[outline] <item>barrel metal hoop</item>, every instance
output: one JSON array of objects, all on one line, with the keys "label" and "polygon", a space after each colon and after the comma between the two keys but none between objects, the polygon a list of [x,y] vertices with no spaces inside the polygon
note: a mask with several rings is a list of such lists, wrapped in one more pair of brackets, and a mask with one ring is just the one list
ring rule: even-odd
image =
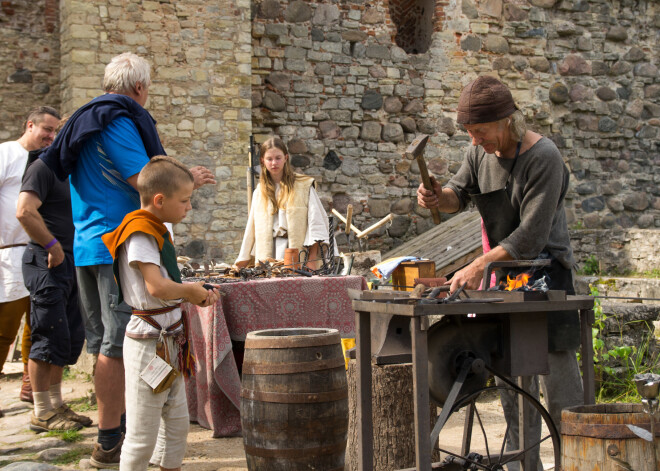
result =
[{"label": "barrel metal hoop", "polygon": [[241,398],[263,402],[276,403],[283,403],[287,404],[294,403],[321,403],[341,400],[348,398],[348,388],[325,392],[295,393],[289,392],[285,393],[262,391],[258,391],[242,388],[241,393]]},{"label": "barrel metal hoop", "polygon": [[266,458],[303,458],[320,456],[325,455],[330,455],[342,452],[346,449],[346,442],[344,441],[339,443],[317,447],[309,448],[281,449],[268,449],[245,444],[244,446],[246,454]]},{"label": "barrel metal hoop", "polygon": [[324,370],[341,367],[345,367],[345,361],[343,357],[337,357],[332,359],[322,360],[317,360],[309,362],[291,363],[276,364],[244,362],[242,368],[242,373],[252,375],[276,375],[308,372]]},{"label": "barrel metal hoop", "polygon": [[[604,439],[632,439],[639,438],[624,424],[587,424],[581,423],[561,422],[561,435],[577,436]],[[644,423],[634,423],[633,425],[644,429],[650,432],[650,422]],[[656,430],[655,436],[660,438],[660,430]]]},{"label": "barrel metal hoop", "polygon": [[326,335],[308,336],[271,337],[262,337],[258,338],[254,337],[246,339],[244,347],[246,349],[289,348],[297,348],[321,346],[340,344],[341,337],[337,331]]}]

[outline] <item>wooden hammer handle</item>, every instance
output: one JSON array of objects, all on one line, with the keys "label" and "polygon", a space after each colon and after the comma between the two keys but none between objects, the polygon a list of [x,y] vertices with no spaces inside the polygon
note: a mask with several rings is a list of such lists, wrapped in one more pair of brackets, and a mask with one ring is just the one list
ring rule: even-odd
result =
[{"label": "wooden hammer handle", "polygon": [[[419,155],[416,157],[422,180],[425,189],[435,192],[430,180],[429,174],[427,168],[423,155]],[[439,210],[436,208],[430,208],[433,218],[433,220],[436,225],[441,223],[441,218]]]}]

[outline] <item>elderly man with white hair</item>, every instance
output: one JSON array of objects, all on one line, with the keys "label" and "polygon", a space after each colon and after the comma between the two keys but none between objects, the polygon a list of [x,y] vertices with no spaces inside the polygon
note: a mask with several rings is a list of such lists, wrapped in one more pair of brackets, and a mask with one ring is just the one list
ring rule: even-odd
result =
[{"label": "elderly man with white hair", "polygon": [[[74,254],[87,340],[87,352],[98,356],[95,372],[95,387],[99,412],[98,442],[93,451],[91,464],[99,468],[116,466],[119,461],[125,430],[124,370],[122,349],[125,330],[131,316],[131,309],[127,304],[118,302],[118,289],[112,271],[112,257],[101,239],[102,235],[118,227],[124,216],[140,207],[139,196],[136,187],[138,174],[152,156],[165,154],[152,117],[145,109],[151,83],[149,63],[135,54],[125,53],[113,58],[105,69],[103,86],[106,93],[80,108],[73,114],[52,145],[41,157],[60,179],[70,176],[73,217],[75,229]],[[194,167],[195,188],[215,181],[211,172],[203,167]]]}]

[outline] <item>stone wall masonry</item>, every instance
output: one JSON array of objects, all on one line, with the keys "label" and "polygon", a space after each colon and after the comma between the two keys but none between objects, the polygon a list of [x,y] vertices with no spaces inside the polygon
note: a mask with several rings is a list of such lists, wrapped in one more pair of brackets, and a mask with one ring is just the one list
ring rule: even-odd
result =
[{"label": "stone wall masonry", "polygon": [[61,76],[63,87],[62,101],[65,111],[72,111],[102,93],[102,80],[105,66],[114,55],[129,51],[146,58],[152,64],[152,82],[146,107],[158,122],[157,127],[166,152],[190,166],[203,165],[215,172],[218,185],[202,187],[193,197],[193,211],[175,228],[175,242],[183,254],[198,258],[207,257],[221,259],[238,251],[243,228],[238,222],[246,211],[245,191],[237,191],[244,184],[249,138],[251,133],[250,98],[251,51],[250,38],[250,3],[246,0],[224,0],[212,2],[199,0],[180,2],[166,0],[137,2],[126,0],[64,0],[62,4],[62,43]]},{"label": "stone wall masonry", "polygon": [[634,229],[613,231],[608,229],[584,229],[570,231],[572,245],[576,259],[580,268],[584,267],[584,261],[591,257],[595,258],[602,273],[615,274],[624,274],[631,272],[641,273],[660,269],[660,232],[656,229]]},{"label": "stone wall masonry", "polygon": [[433,134],[425,155],[431,172],[445,182],[457,171],[470,140],[455,122],[455,109],[461,88],[480,74],[494,74],[508,85],[532,128],[551,138],[558,146],[572,174],[567,201],[568,220],[573,229],[610,229],[603,232],[604,241],[626,228],[655,229],[660,227],[659,153],[660,103],[657,32],[660,25],[660,11],[657,2],[647,1],[498,0],[435,2],[435,15],[442,15],[442,28],[436,22],[429,51],[410,54],[396,44],[396,25],[390,16],[395,6],[410,6],[410,0],[350,1],[343,2],[254,0],[253,5],[253,122],[258,141],[270,133],[280,134],[298,149],[292,160],[299,169],[317,178],[324,203],[341,211],[353,203],[356,226],[365,227],[392,210],[396,215],[392,225],[371,239],[372,248],[389,248],[430,228],[429,213],[416,205],[415,191],[419,181],[417,165],[401,156],[416,133]]},{"label": "stone wall masonry", "polygon": [[[249,134],[254,134],[258,143],[271,133],[279,134],[290,144],[294,166],[317,179],[325,207],[343,212],[353,203],[355,224],[362,229],[393,212],[393,224],[370,235],[370,248],[386,250],[427,230],[432,224],[429,212],[417,206],[415,192],[420,180],[416,163],[402,155],[417,133],[432,134],[425,156],[430,171],[444,183],[457,171],[470,140],[455,122],[455,109],[461,88],[480,74],[495,74],[511,88],[531,127],[555,140],[572,174],[567,200],[567,213],[579,262],[595,252],[604,252],[604,262],[630,257],[631,270],[641,271],[658,266],[646,237],[623,242],[630,229],[656,231],[660,226],[659,156],[660,82],[658,76],[660,3],[649,0],[372,0],[226,0],[154,1],[114,0],[15,0],[1,3],[0,92],[1,140],[18,138],[22,119],[29,108],[45,103],[69,113],[100,93],[104,66],[112,56],[133,50],[151,61],[153,80],[147,107],[155,117],[166,151],[190,165],[203,164],[214,170],[219,183],[196,193],[193,213],[175,229],[178,246],[188,255],[231,261],[238,251],[246,219],[245,168]],[[340,235],[337,241],[345,248],[346,239]],[[600,231],[594,245],[591,231]]]},{"label": "stone wall masonry", "polygon": [[0,6],[0,36],[2,40],[0,47],[0,123],[0,142],[18,139],[23,133],[22,125],[30,109],[44,104],[60,109],[60,94],[59,71],[60,65],[59,22],[59,9],[57,0],[36,0],[31,2],[23,1],[3,2]]}]

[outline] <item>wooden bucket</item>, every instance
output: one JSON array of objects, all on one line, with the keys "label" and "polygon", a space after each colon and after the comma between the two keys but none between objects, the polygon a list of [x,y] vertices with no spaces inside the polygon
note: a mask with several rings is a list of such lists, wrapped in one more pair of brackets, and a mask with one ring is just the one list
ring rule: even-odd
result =
[{"label": "wooden bucket", "polygon": [[339,333],[336,329],[296,328],[254,331],[247,334],[242,375],[241,406],[240,413],[248,470],[290,471],[309,470],[343,471],[348,427],[348,392],[346,374]]},{"label": "wooden bucket", "polygon": [[657,471],[660,463],[660,422],[656,420],[654,444],[635,435],[627,425],[639,427],[651,432],[649,416],[644,412],[642,404],[599,404],[573,407],[562,411],[561,424],[562,446],[562,471],[618,471],[629,469],[636,471]]}]

